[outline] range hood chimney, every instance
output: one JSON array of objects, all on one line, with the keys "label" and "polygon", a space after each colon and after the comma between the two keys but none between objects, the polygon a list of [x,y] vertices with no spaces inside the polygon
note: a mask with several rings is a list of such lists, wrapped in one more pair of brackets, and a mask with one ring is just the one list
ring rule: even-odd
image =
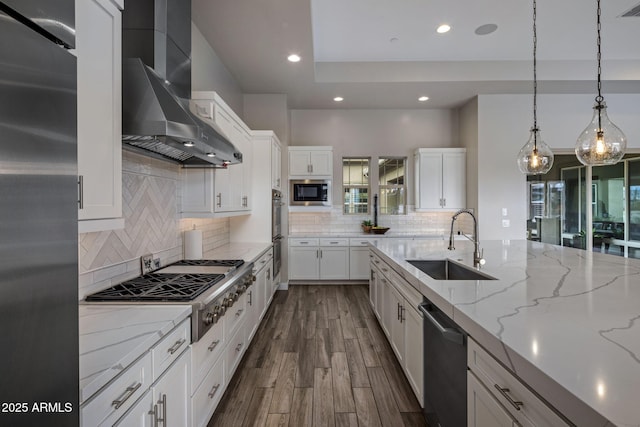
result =
[{"label": "range hood chimney", "polygon": [[123,77],[122,88],[123,98],[122,137],[125,147],[131,147],[137,151],[143,150],[150,155],[179,162],[186,167],[221,167],[242,161],[242,155],[228,139],[226,135],[210,121],[205,121],[198,117],[196,109],[189,101],[191,90],[191,0],[136,0],[128,2],[123,14]]}]

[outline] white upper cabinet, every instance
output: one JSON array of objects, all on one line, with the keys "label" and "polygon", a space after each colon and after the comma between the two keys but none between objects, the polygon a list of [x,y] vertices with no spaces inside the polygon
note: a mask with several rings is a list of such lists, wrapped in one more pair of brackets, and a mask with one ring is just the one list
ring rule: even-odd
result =
[{"label": "white upper cabinet", "polygon": [[300,177],[313,177],[332,178],[333,164],[333,152],[331,146],[289,146],[289,176],[293,178]]},{"label": "white upper cabinet", "polygon": [[[76,28],[78,151],[78,169],[80,189],[79,224],[80,231],[95,231],[122,227],[122,153],[121,130],[121,53],[122,1],[102,0],[76,0]],[[86,220],[108,220],[106,221],[90,221]]]},{"label": "white upper cabinet", "polygon": [[274,133],[274,138],[271,144],[271,173],[272,189],[278,190],[282,191],[281,176],[281,145]]},{"label": "white upper cabinet", "polygon": [[462,148],[422,148],[417,150],[414,155],[415,167],[415,200],[416,210],[456,210],[466,207],[466,149]]},{"label": "white upper cabinet", "polygon": [[196,112],[203,120],[215,122],[225,135],[243,155],[243,161],[239,164],[231,164],[227,168],[209,169],[186,168],[182,169],[182,217],[207,217],[244,215],[250,212],[252,203],[252,176],[253,156],[251,131],[216,92],[192,92]]}]

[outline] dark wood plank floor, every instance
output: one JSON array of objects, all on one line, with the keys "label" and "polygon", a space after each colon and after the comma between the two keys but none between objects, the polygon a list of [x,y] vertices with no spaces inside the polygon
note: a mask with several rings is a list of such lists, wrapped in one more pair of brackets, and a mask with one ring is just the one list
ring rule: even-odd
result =
[{"label": "dark wood plank floor", "polygon": [[426,426],[418,403],[369,304],[367,285],[323,285],[319,286],[290,286],[289,291],[278,291],[259,329],[207,427],[230,426],[391,426]]}]

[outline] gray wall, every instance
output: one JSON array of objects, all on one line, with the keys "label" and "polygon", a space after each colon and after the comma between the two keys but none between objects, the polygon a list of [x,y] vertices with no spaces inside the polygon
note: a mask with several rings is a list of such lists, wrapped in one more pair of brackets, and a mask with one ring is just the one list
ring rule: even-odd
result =
[{"label": "gray wall", "polygon": [[[339,183],[342,178],[341,159],[345,156],[406,156],[408,160],[408,204],[413,206],[413,153],[416,148],[435,147],[460,147],[458,129],[458,114],[456,110],[433,109],[395,110],[291,110],[291,131],[290,146],[333,145],[333,160],[334,180]],[[334,185],[333,200],[341,200],[341,185]]]},{"label": "gray wall", "polygon": [[468,208],[474,209],[478,215],[482,214],[477,211],[478,207],[478,106],[478,98],[475,97],[459,110],[460,126],[460,137],[461,145],[466,148],[467,180],[466,184],[467,194],[466,204]]},{"label": "gray wall", "polygon": [[216,53],[211,47],[195,24],[192,23],[192,91],[216,91],[233,110],[238,116],[242,117],[243,111],[243,95],[242,90],[233,76],[219,58]]}]

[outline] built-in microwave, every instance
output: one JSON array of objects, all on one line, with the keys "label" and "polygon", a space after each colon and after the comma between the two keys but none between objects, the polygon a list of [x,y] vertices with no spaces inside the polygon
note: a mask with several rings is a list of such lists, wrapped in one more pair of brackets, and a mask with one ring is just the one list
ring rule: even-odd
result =
[{"label": "built-in microwave", "polygon": [[290,180],[290,206],[331,206],[331,180],[314,180],[306,179],[304,180]]}]

